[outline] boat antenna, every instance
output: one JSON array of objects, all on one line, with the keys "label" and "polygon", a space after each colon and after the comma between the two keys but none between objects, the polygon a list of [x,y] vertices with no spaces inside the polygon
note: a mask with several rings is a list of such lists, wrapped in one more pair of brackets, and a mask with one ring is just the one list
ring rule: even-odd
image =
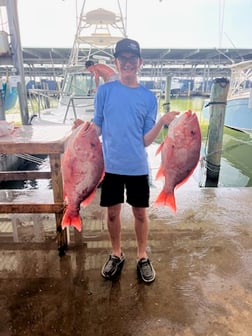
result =
[{"label": "boat antenna", "polygon": [[219,48],[223,47],[222,46],[223,31],[224,21],[225,4],[225,0],[219,0]]},{"label": "boat antenna", "polygon": [[128,8],[127,4],[127,0],[126,0],[125,5],[125,15],[124,17],[122,9],[121,7],[120,0],[117,0],[119,10],[120,14],[120,17],[123,18],[122,23],[122,31],[124,36],[126,37],[127,35],[127,12]]},{"label": "boat antenna", "polygon": [[244,61],[244,60],[243,56],[241,56],[238,50],[238,49],[231,39],[225,31],[224,33],[226,37],[232,45],[234,48],[235,50],[236,48],[237,54],[238,54],[242,61]]}]

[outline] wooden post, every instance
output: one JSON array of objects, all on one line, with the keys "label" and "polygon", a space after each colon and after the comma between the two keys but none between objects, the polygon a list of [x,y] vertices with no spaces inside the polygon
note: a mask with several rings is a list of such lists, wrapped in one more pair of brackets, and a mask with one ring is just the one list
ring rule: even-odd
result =
[{"label": "wooden post", "polygon": [[[52,177],[51,181],[52,181],[53,194],[55,203],[62,203],[64,202],[63,193],[63,183],[61,167],[61,159],[60,154],[56,153],[58,154],[49,154],[51,171]],[[64,210],[59,213],[55,213],[56,224],[57,230],[57,238],[59,255],[62,256],[65,254],[65,249],[67,248],[68,242],[68,233],[66,229],[62,230],[61,224]]]},{"label": "wooden post", "polygon": [[4,120],[6,119],[5,116],[4,99],[5,93],[2,87],[2,84],[0,80],[0,120]]},{"label": "wooden post", "polygon": [[210,101],[208,105],[210,106],[209,111],[210,117],[209,124],[208,141],[207,146],[206,159],[207,167],[206,186],[218,187],[218,183],[222,148],[223,137],[224,123],[226,104],[227,96],[229,88],[229,80],[225,78],[216,78],[213,83],[211,91]]},{"label": "wooden post", "polygon": [[192,84],[190,80],[188,83],[188,89],[187,96],[190,97],[191,96],[191,92],[192,86],[191,88],[192,85],[190,84]]},{"label": "wooden post", "polygon": [[170,110],[170,98],[171,84],[172,78],[171,76],[167,76],[166,78],[165,93],[165,102],[163,104],[164,112],[169,112]]}]

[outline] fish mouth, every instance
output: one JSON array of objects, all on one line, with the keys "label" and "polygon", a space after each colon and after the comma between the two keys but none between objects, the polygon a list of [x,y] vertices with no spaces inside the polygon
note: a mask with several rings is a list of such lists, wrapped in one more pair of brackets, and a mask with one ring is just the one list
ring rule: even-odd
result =
[{"label": "fish mouth", "polygon": [[196,118],[197,120],[197,116],[196,113],[191,111],[192,110],[189,110],[185,112],[177,117],[173,119],[172,123],[173,127],[177,127],[177,125],[187,125],[187,127],[191,127],[191,125],[194,125],[195,121]]},{"label": "fish mouth", "polygon": [[191,122],[193,119],[193,122],[195,118],[197,118],[196,114],[190,110],[187,111],[183,114],[181,119],[187,120],[185,121],[187,122]]},{"label": "fish mouth", "polygon": [[185,117],[186,118],[190,120],[190,119],[194,119],[196,115],[195,114],[195,113],[190,110],[189,110],[184,113]]},{"label": "fish mouth", "polygon": [[85,122],[84,123],[83,128],[85,132],[88,131],[91,126],[91,123],[87,121]]}]

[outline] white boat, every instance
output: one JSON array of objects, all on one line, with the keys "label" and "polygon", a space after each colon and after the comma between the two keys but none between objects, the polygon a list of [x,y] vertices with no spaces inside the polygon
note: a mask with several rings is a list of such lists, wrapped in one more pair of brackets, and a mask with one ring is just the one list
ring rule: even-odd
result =
[{"label": "white boat", "polygon": [[229,93],[228,95],[224,122],[225,126],[245,132],[252,133],[252,61],[246,61],[244,62],[238,63],[231,66],[231,72]]},{"label": "white boat", "polygon": [[126,36],[126,25],[125,27],[126,15],[122,9],[119,0],[116,3],[119,14],[106,9],[100,8],[87,11],[87,6],[86,1],[83,2],[76,34],[68,64],[65,70],[64,78],[57,108],[52,108],[40,109],[40,102],[47,99],[46,95],[49,91],[38,90],[34,89],[29,90],[30,98],[37,98],[39,108],[35,118],[32,116],[32,123],[45,123],[49,122],[66,123],[71,123],[77,118],[88,121],[92,120],[94,109],[95,82],[92,74],[85,69],[85,62],[92,59],[95,63],[99,62],[111,66],[114,57],[113,52],[116,42]]}]

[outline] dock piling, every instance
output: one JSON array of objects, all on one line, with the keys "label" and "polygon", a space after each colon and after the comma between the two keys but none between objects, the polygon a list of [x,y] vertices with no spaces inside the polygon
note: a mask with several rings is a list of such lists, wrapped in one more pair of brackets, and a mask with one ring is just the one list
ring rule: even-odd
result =
[{"label": "dock piling", "polygon": [[164,112],[169,112],[170,110],[170,96],[171,86],[172,78],[171,76],[167,76],[166,78],[165,91],[165,100],[163,104]]},{"label": "dock piling", "polygon": [[210,112],[209,127],[207,144],[206,161],[206,166],[207,170],[206,175],[206,186],[218,187],[218,183],[220,168],[221,157],[223,137],[226,103],[229,87],[229,80],[225,78],[216,78],[213,83],[212,89],[211,91],[210,102],[208,103]]}]

